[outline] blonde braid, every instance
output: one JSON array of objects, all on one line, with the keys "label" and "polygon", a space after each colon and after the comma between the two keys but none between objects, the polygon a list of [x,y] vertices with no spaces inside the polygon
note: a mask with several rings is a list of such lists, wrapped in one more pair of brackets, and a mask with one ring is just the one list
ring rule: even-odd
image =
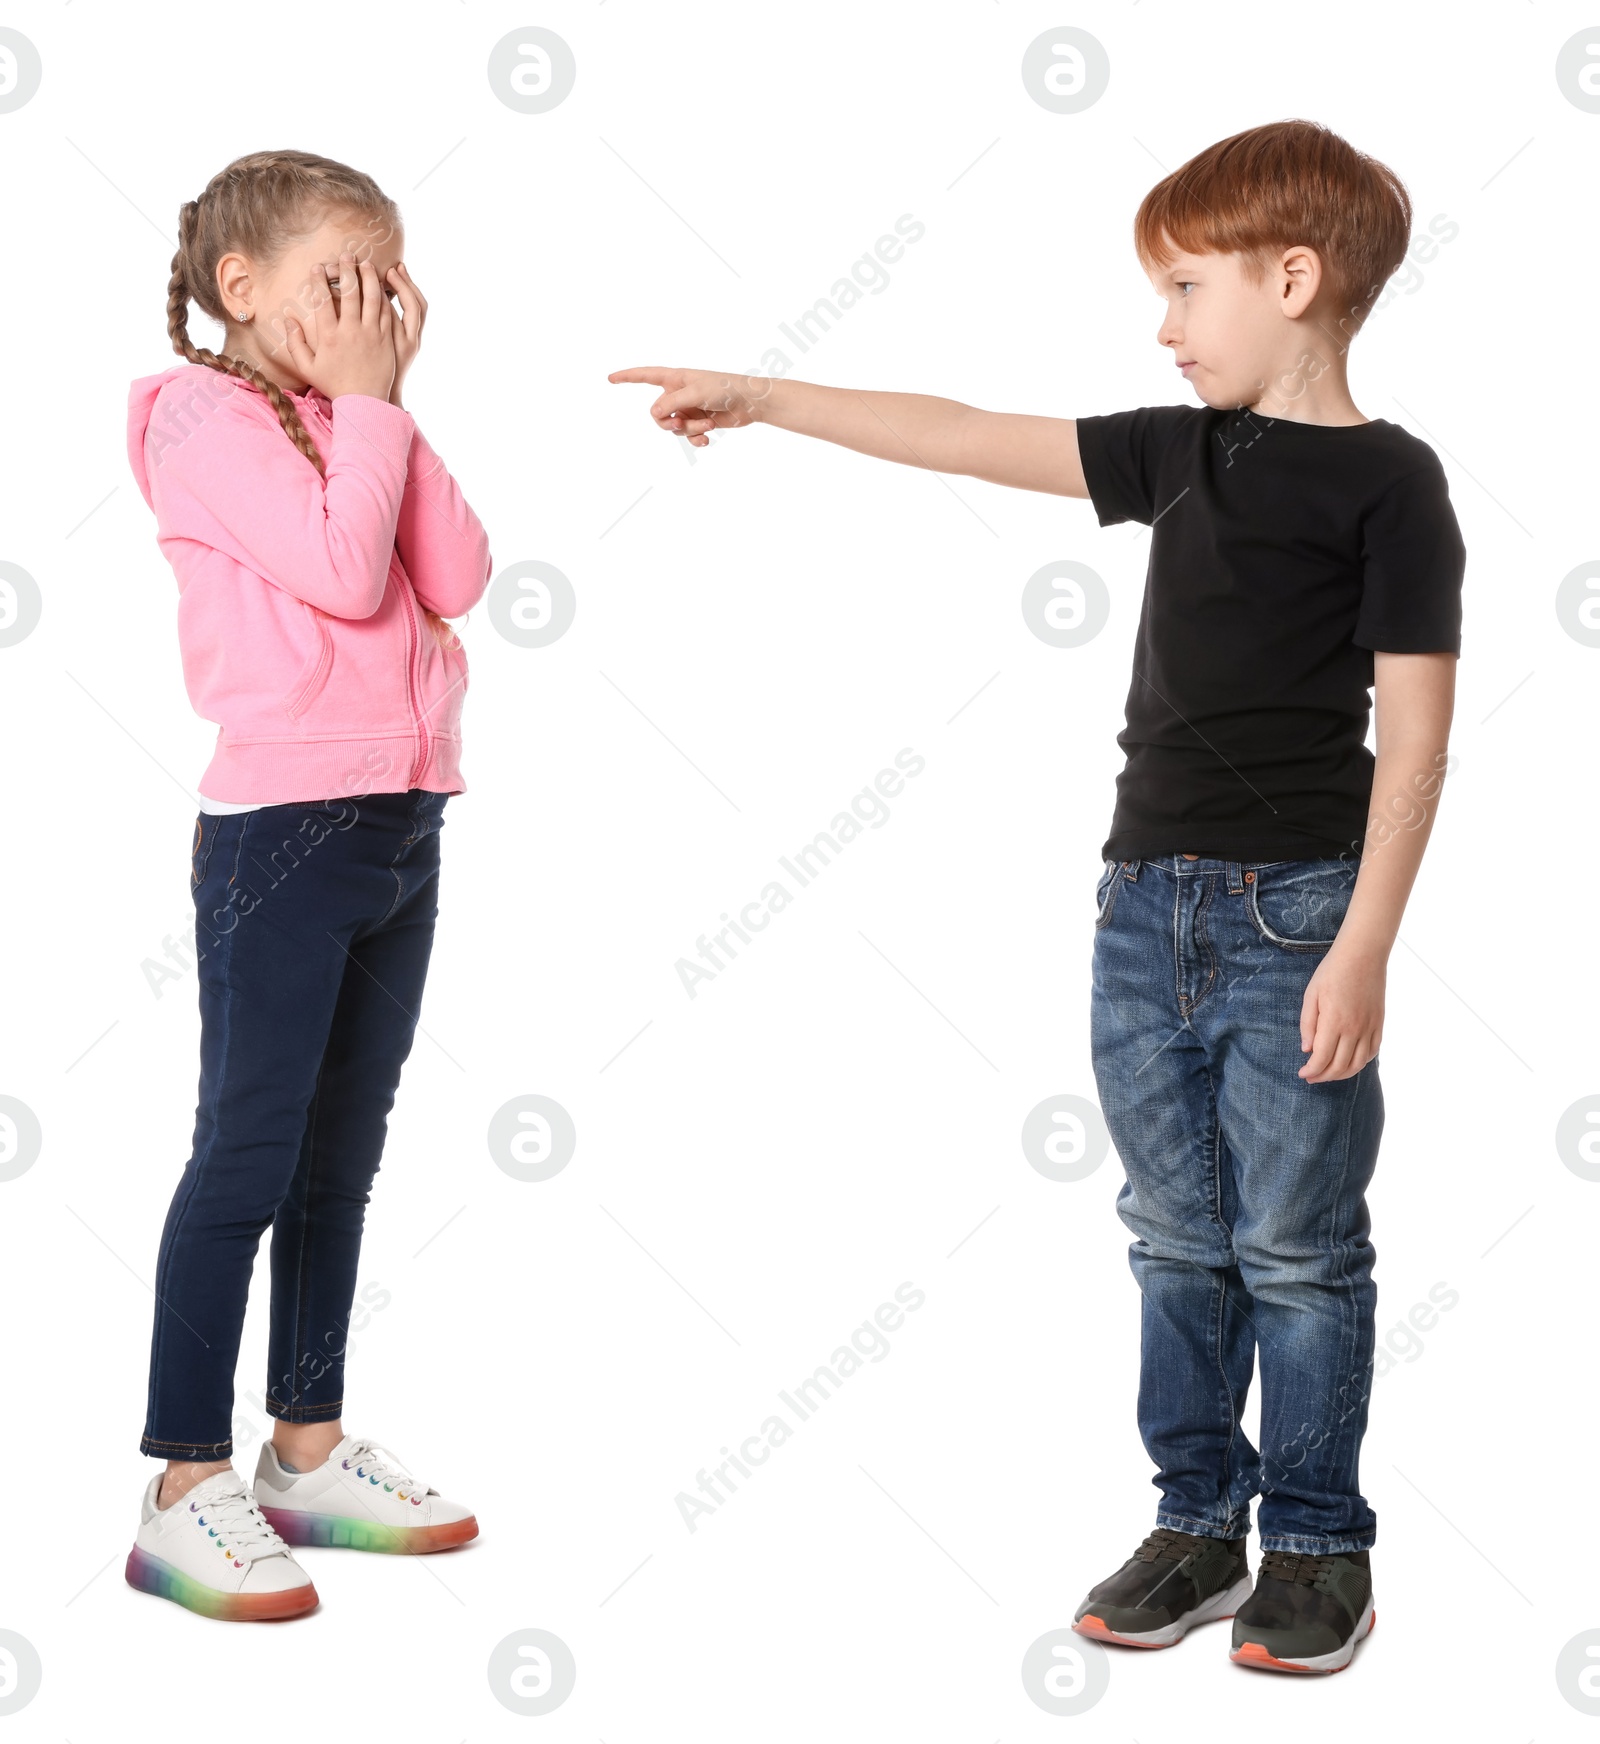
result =
[{"label": "blonde braid", "polygon": [[293,405],[280,388],[247,360],[230,354],[223,356],[194,344],[187,331],[188,304],[191,299],[203,303],[190,287],[186,273],[186,259],[191,259],[200,212],[199,202],[189,201],[180,210],[178,252],[174,255],[168,293],[167,326],[173,349],[190,361],[248,381],[266,395],[288,437],[322,474],[325,470],[320,455]]},{"label": "blonde braid", "polygon": [[[305,218],[314,210],[368,213],[398,226],[399,209],[367,175],[315,154],[286,151],[253,153],[236,160],[211,181],[198,200],[186,201],[179,212],[179,243],[168,284],[167,329],[174,350],[188,361],[243,380],[264,394],[288,437],[324,478],[325,466],[290,397],[247,359],[196,346],[187,331],[188,306],[191,301],[226,327],[227,316],[216,287],[216,267],[223,254],[237,247],[264,264],[281,254],[285,237],[302,229]],[[431,610],[422,608],[431,630],[442,649],[462,646],[452,626]]]}]

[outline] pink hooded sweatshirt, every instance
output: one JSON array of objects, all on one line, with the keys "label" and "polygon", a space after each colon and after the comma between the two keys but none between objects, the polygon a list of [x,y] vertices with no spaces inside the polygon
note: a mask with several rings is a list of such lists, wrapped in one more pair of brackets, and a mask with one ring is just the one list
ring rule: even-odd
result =
[{"label": "pink hooded sweatshirt", "polygon": [[410,414],[372,396],[347,394],[332,402],[315,390],[290,396],[326,467],[324,478],[286,435],[264,392],[203,365],[184,364],[131,384],[127,449],[135,478],[157,518],[157,541],[173,567],[179,588],[178,631],[186,688],[195,711],[219,726],[216,751],[199,784],[204,796],[223,802],[273,804],[420,787],[449,794],[466,790],[460,771],[460,714],[469,675],[464,650],[442,650],[422,611],[457,617],[481,599],[493,567],[484,529]]}]

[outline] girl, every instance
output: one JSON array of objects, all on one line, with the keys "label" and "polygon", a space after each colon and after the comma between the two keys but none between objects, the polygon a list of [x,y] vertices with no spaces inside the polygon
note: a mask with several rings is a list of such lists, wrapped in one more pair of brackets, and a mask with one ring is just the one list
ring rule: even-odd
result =
[{"label": "girl", "polygon": [[[240,157],[182,209],[168,297],[168,334],[187,363],[131,385],[128,454],[181,591],[177,621],[187,689],[196,711],[220,726],[214,757],[202,778],[191,865],[202,1025],[199,1097],[192,1153],[169,1210],[159,1254],[144,1452],[168,1462],[148,1486],[126,1580],[212,1617],[255,1620],[310,1611],[318,1595],[289,1545],[328,1544],[383,1551],[437,1551],[477,1536],[476,1520],[342,1424],[343,1364],[364,1214],[402,1067],[411,1047],[434,931],[444,804],[465,787],[458,768],[466,654],[446,623],[480,599],[492,568],[484,529],[400,400],[428,308],[403,264],[400,211],[367,175],[315,155],[287,150]],[[230,1465],[233,1381],[253,1258],[272,1227],[268,1410],[276,1422],[250,1489]],[[186,328],[190,300],[224,327],[223,354],[195,346]]]}]

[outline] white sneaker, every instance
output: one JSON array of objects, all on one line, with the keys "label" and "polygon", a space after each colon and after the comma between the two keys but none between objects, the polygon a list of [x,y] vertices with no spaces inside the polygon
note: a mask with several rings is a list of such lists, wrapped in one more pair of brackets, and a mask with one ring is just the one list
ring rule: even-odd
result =
[{"label": "white sneaker", "polygon": [[305,1473],[287,1471],[279,1462],[270,1441],[261,1445],[255,1485],[264,1516],[284,1539],[295,1545],[335,1546],[390,1553],[428,1553],[458,1546],[478,1536],[477,1520],[467,1509],[446,1499],[408,1474],[398,1461],[369,1439],[346,1435],[323,1464]]},{"label": "white sneaker", "polygon": [[222,1620],[269,1620],[299,1615],[314,1609],[319,1601],[315,1588],[282,1539],[265,1520],[239,1473],[231,1470],[212,1474],[165,1508],[157,1506],[162,1474],[153,1477],[144,1495],[140,1525],[124,1574],[133,1587],[171,1600],[199,1614]]}]

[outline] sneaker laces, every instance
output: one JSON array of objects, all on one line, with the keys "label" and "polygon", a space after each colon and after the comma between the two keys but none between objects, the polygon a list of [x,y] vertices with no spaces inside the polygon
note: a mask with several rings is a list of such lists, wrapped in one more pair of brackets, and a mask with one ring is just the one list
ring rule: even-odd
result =
[{"label": "sneaker laces", "polygon": [[1259,1564],[1258,1578],[1279,1580],[1291,1584],[1314,1585],[1327,1570],[1331,1559],[1325,1556],[1277,1551],[1265,1551]]},{"label": "sneaker laces", "polygon": [[399,1492],[401,1500],[408,1500],[410,1495],[426,1496],[430,1487],[417,1480],[392,1452],[369,1439],[362,1438],[353,1442],[342,1462],[342,1468],[360,1478],[378,1480],[386,1491]]},{"label": "sneaker laces", "polygon": [[201,1499],[192,1496],[178,1505],[216,1541],[223,1554],[238,1562],[251,1562],[273,1555],[289,1553],[289,1547],[261,1513],[252,1494],[240,1479],[237,1488],[216,1491]]},{"label": "sneaker laces", "polygon": [[1192,1536],[1164,1528],[1156,1528],[1146,1538],[1134,1553],[1136,1559],[1147,1562],[1162,1560],[1181,1562],[1195,1550],[1196,1542]]}]

